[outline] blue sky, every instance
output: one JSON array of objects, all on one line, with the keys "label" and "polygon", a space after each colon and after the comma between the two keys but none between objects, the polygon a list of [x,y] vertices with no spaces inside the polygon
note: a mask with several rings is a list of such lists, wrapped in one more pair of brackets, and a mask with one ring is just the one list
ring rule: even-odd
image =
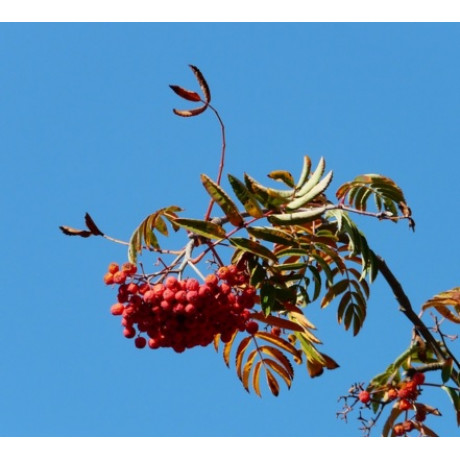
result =
[{"label": "blue sky", "polygon": [[[203,172],[215,178],[220,152],[220,128],[210,112],[193,119],[178,119],[170,109],[189,107],[168,89],[169,83],[197,88],[188,63],[200,67],[211,86],[213,104],[219,109],[227,128],[227,172],[240,177],[245,171],[262,181],[272,169],[288,169],[298,176],[305,153],[316,163],[321,155],[335,174],[331,190],[362,173],[381,173],[394,179],[403,189],[418,225],[414,234],[404,225],[358,219],[375,251],[383,255],[405,287],[415,306],[439,292],[458,285],[458,193],[460,98],[459,24],[28,24],[0,24],[0,116],[2,207],[2,285],[0,435],[14,436],[359,436],[358,423],[351,417],[348,425],[336,419],[337,399],[356,381],[364,382],[383,369],[409,344],[410,328],[381,279],[374,284],[365,328],[356,339],[336,324],[334,304],[323,311],[312,305],[310,316],[324,342],[323,351],[333,356],[342,367],[313,380],[298,366],[292,389],[273,399],[268,393],[261,399],[245,392],[235,374],[211,348],[191,350],[179,355],[169,350],[138,350],[122,336],[119,320],[109,314],[115,293],[101,282],[108,263],[126,261],[125,248],[94,237],[87,240],[66,238],[59,232],[58,225],[82,226],[84,212],[89,212],[104,232],[125,240],[146,215],[172,203],[185,207],[187,217],[203,216],[208,200],[198,177]],[[432,422],[433,429],[446,436],[459,436],[446,395],[426,393],[426,402],[439,407],[445,416]]]}]

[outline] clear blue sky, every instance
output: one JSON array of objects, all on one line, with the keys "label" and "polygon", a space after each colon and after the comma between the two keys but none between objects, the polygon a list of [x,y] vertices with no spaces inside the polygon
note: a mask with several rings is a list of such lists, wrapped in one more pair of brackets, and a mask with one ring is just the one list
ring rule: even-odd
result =
[{"label": "clear blue sky", "polygon": [[[364,382],[385,368],[410,342],[410,328],[381,279],[375,283],[363,332],[355,340],[335,322],[335,304],[323,311],[312,305],[310,316],[324,342],[323,351],[333,356],[342,367],[313,380],[298,366],[292,389],[273,399],[268,393],[261,399],[244,391],[235,373],[212,348],[191,350],[179,355],[169,350],[138,350],[122,336],[118,318],[109,315],[115,293],[101,282],[108,262],[126,260],[126,249],[95,237],[88,240],[63,237],[58,225],[82,226],[84,212],[90,212],[104,232],[125,240],[146,215],[171,203],[183,206],[188,217],[202,217],[208,201],[199,179],[201,171],[215,177],[220,149],[219,125],[209,112],[192,120],[173,116],[172,107],[189,107],[168,89],[170,83],[196,88],[188,63],[200,67],[211,86],[214,105],[219,109],[227,128],[228,143],[226,171],[241,177],[244,171],[261,180],[273,169],[289,169],[297,176],[305,153],[316,163],[322,155],[335,174],[331,190],[359,174],[374,172],[390,176],[403,188],[417,223],[415,235],[403,224],[360,220],[373,248],[386,257],[416,306],[436,293],[459,285],[458,200],[460,101],[460,26],[456,24],[0,24],[0,132],[2,204],[1,325],[0,436],[360,436],[353,414],[348,424],[336,420],[337,400],[356,381]],[[446,395],[426,393],[426,402],[439,407],[445,416],[431,424],[442,435],[459,436]]]}]

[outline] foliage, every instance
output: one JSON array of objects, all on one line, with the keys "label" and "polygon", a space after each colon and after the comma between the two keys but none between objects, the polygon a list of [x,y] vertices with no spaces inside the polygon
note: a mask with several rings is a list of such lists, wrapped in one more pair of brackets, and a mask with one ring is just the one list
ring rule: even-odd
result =
[{"label": "foliage", "polygon": [[[307,315],[307,306],[316,301],[323,308],[336,304],[338,323],[355,336],[364,326],[372,282],[381,274],[395,295],[401,310],[414,325],[412,340],[407,350],[367,385],[355,384],[344,398],[344,409],[339,413],[344,419],[356,405],[361,404],[375,414],[368,421],[360,414],[365,434],[369,432],[390,405],[389,417],[383,424],[383,435],[401,436],[413,431],[426,436],[436,435],[425,423],[426,415],[440,416],[438,410],[418,400],[425,385],[437,386],[449,395],[460,425],[459,363],[449,349],[436,321],[437,340],[413,309],[403,289],[382,258],[373,252],[366,238],[351,217],[355,214],[396,222],[406,220],[413,231],[416,226],[401,188],[389,178],[376,174],[363,174],[337,188],[334,199],[328,194],[333,178],[333,171],[327,171],[325,158],[320,158],[314,169],[310,157],[304,156],[298,180],[289,171],[275,170],[267,175],[275,184],[268,186],[246,173],[242,179],[229,174],[227,187],[221,184],[225,153],[225,128],[219,114],[211,104],[211,94],[207,83],[198,67],[190,66],[203,94],[171,84],[172,90],[184,100],[201,104],[195,109],[173,109],[176,115],[184,117],[198,116],[208,109],[213,111],[221,125],[222,139],[221,161],[217,181],[202,173],[201,183],[211,198],[204,218],[181,217],[181,207],[171,205],[151,213],[135,229],[129,242],[123,242],[104,234],[89,215],[85,215],[87,230],[60,227],[65,234],[84,237],[99,236],[128,246],[128,263],[121,268],[116,264],[111,264],[104,278],[106,284],[119,284],[117,302],[111,312],[122,317],[126,338],[135,338],[136,347],[171,347],[179,353],[192,346],[213,344],[216,350],[222,352],[225,364],[230,367],[233,356],[237,375],[245,389],[261,397],[263,380],[267,390],[277,397],[283,382],[289,389],[293,383],[295,366],[304,365],[309,375],[315,377],[338,367],[336,361],[323,351],[323,345]],[[460,324],[460,287],[432,297],[422,307],[422,312],[433,309],[446,320]],[[138,272],[137,265],[143,250],[176,258],[155,273]],[[167,237],[171,231],[183,231],[189,241],[177,251],[161,247],[159,236]],[[205,256],[212,258],[213,273],[202,275],[199,267]],[[424,376],[440,374],[440,383],[427,383]],[[185,276],[186,269],[192,270],[201,278],[201,282]],[[225,264],[221,257],[229,248],[233,251]],[[214,204],[220,209],[220,217],[211,217]],[[376,208],[370,212],[371,200]]]}]

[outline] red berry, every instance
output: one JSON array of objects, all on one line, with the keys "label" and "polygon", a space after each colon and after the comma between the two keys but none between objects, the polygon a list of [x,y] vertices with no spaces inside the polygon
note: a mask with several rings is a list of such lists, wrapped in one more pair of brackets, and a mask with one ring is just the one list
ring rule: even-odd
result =
[{"label": "red berry", "polygon": [[135,294],[137,293],[139,289],[137,284],[133,283],[130,283],[127,287],[127,291],[131,294]]},{"label": "red berry", "polygon": [[399,406],[398,406],[400,410],[408,410],[412,408],[412,405],[410,401],[406,399],[401,399],[399,402]]},{"label": "red berry", "polygon": [[393,427],[393,431],[395,436],[401,436],[405,434],[405,430],[404,429],[403,424],[398,424]]},{"label": "red berry", "polygon": [[140,349],[144,348],[145,347],[147,342],[145,338],[140,336],[135,338],[135,346]]},{"label": "red berry", "polygon": [[103,279],[105,284],[109,285],[114,284],[113,275],[113,274],[109,272],[105,274]]},{"label": "red berry", "polygon": [[175,292],[168,288],[163,293],[163,299],[169,302],[173,301],[175,298]]},{"label": "red berry", "polygon": [[364,404],[367,404],[370,400],[370,393],[367,391],[364,390],[360,392],[358,396],[359,400]]},{"label": "red berry", "polygon": [[130,327],[125,327],[123,331],[123,335],[127,338],[133,338],[136,334],[136,332],[134,328]]},{"label": "red berry", "polygon": [[416,385],[422,385],[425,381],[425,374],[420,372],[416,372],[413,376],[412,379],[413,383],[414,381]]},{"label": "red berry", "polygon": [[156,338],[150,338],[148,342],[148,344],[149,348],[154,349],[158,349],[160,346],[160,341]]},{"label": "red berry", "polygon": [[178,282],[176,278],[172,276],[170,276],[165,280],[165,284],[166,288],[171,289],[173,289],[177,287]]},{"label": "red berry", "polygon": [[411,432],[414,427],[414,425],[412,421],[410,420],[405,420],[402,424],[405,432]]},{"label": "red berry", "polygon": [[389,400],[393,400],[397,398],[398,396],[398,391],[396,389],[392,388],[388,391],[387,395]]},{"label": "red berry", "polygon": [[148,290],[143,296],[143,300],[147,303],[153,303],[156,298],[156,296],[153,290]]},{"label": "red berry", "polygon": [[191,315],[193,315],[196,311],[196,306],[190,303],[186,305],[184,310],[186,314]]},{"label": "red berry", "polygon": [[187,279],[186,282],[185,289],[188,291],[198,291],[200,285],[198,281],[199,280],[197,280],[193,278],[189,278],[191,279]]},{"label": "red berry", "polygon": [[259,327],[258,323],[255,321],[248,321],[246,324],[246,330],[249,334],[253,335],[258,332]]},{"label": "red berry", "polygon": [[213,287],[217,285],[219,281],[216,275],[214,274],[210,274],[206,276],[205,280],[205,284],[211,287]]},{"label": "red berry", "polygon": [[277,337],[279,337],[280,336],[282,331],[281,330],[279,327],[275,326],[271,328],[271,334]]}]

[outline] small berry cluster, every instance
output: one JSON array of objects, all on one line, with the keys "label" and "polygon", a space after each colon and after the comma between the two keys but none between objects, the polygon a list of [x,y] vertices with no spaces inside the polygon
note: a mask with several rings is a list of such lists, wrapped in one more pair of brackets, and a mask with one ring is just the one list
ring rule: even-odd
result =
[{"label": "small berry cluster", "polygon": [[[416,400],[420,393],[419,387],[425,382],[425,374],[420,372],[415,372],[411,379],[403,382],[396,387],[392,387],[386,390],[385,397],[386,401],[396,401],[396,407],[402,411],[406,411],[406,417],[404,421],[393,426],[393,434],[396,436],[402,436],[411,431],[416,427],[416,422],[420,423],[424,421],[427,415],[425,407],[421,404],[416,404]],[[358,395],[359,401],[367,405],[371,400],[371,393],[363,389]],[[408,410],[415,410],[413,418],[409,418]]]},{"label": "small berry cluster", "polygon": [[219,333],[223,342],[228,342],[236,331],[245,331],[254,335],[258,330],[258,323],[250,319],[252,309],[257,301],[256,290],[249,284],[247,275],[232,265],[219,268],[216,274],[208,275],[203,284],[192,278],[181,280],[169,275],[162,283],[150,284],[145,276],[134,276],[136,267],[128,263],[123,265],[120,271],[118,264],[109,264],[108,272],[104,277],[105,284],[119,284],[118,293],[118,302],[111,307],[111,314],[122,316],[123,335],[127,338],[135,338],[135,346],[142,349],[147,345],[152,349],[163,347],[170,347],[177,352],[200,345],[208,346]]},{"label": "small berry cluster", "polygon": [[415,410],[414,418],[416,422],[423,422],[426,417],[426,411],[422,405],[415,404],[415,402],[420,393],[419,386],[425,382],[425,374],[417,371],[410,380],[404,382],[397,388],[390,388],[387,393],[388,400],[397,400],[397,407],[402,411],[406,411],[406,420],[393,426],[393,432],[395,436],[402,436],[414,429],[415,425],[413,420],[408,418],[408,410]]}]

